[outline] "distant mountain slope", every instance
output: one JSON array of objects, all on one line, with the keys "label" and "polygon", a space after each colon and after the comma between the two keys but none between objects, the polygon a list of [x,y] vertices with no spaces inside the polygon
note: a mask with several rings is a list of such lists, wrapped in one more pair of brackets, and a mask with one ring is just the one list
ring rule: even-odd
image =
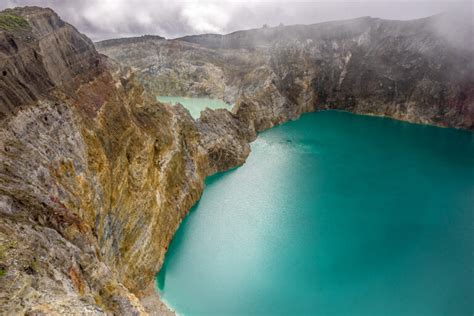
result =
[{"label": "distant mountain slope", "polygon": [[169,41],[113,45],[106,47],[98,45],[99,51],[121,62],[140,70],[138,77],[151,94],[206,95],[221,98],[233,103],[253,103],[260,109],[262,126],[268,126],[283,121],[285,117],[295,117],[303,112],[329,108],[349,110],[353,112],[388,116],[413,122],[472,129],[474,122],[474,55],[472,19],[454,18],[447,15],[439,15],[410,21],[393,21],[367,17],[344,21],[329,22],[310,25],[285,26],[239,31],[225,35],[211,34],[188,36]]},{"label": "distant mountain slope", "polygon": [[378,31],[380,35],[393,37],[410,36],[423,33],[438,37],[444,36],[446,40],[455,40],[457,44],[462,44],[466,48],[474,49],[473,29],[474,23],[470,14],[466,13],[455,16],[447,13],[419,19],[404,21],[390,20],[368,17],[364,17],[348,20],[326,22],[308,25],[297,25],[270,27],[238,31],[224,35],[218,34],[207,34],[186,36],[175,39],[177,40],[195,43],[210,48],[231,48],[229,49],[264,47],[269,47],[280,41],[299,40],[299,41],[349,38],[371,30],[373,35]]},{"label": "distant mountain slope", "polygon": [[162,40],[166,38],[160,36],[154,35],[142,35],[144,36],[136,37],[123,38],[115,39],[111,39],[100,41],[95,43],[96,47],[101,48],[105,47],[110,46],[125,44],[130,44],[148,41],[153,40]]}]

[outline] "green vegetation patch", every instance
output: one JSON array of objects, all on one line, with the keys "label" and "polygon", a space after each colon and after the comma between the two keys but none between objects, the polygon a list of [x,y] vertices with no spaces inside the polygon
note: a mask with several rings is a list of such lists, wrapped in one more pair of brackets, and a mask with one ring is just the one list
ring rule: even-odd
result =
[{"label": "green vegetation patch", "polygon": [[15,14],[8,10],[4,10],[6,11],[0,12],[0,29],[2,30],[11,31],[22,30],[26,30],[30,29],[30,26],[26,19],[20,16]]},{"label": "green vegetation patch", "polygon": [[0,277],[4,276],[6,273],[6,271],[2,268],[0,268]]}]

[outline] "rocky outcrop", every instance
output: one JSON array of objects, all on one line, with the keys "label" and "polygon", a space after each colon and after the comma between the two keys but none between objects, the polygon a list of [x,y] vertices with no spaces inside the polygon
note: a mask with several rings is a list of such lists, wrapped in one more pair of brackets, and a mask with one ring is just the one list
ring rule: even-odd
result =
[{"label": "rocky outcrop", "polygon": [[[204,149],[200,144],[199,131],[189,113],[181,107],[170,107],[146,99],[141,88],[129,73],[106,63],[95,50],[90,41],[48,9],[22,8],[5,12],[28,22],[26,29],[1,31],[0,35],[10,47],[4,54],[6,58],[0,107],[4,109],[0,134],[1,165],[0,170],[0,309],[7,314],[39,313],[96,314],[111,312],[119,314],[144,314],[146,310],[138,298],[148,295],[145,291],[158,271],[168,244],[181,220],[200,195],[209,163]],[[11,49],[12,42],[19,47],[18,51]],[[28,36],[28,47],[23,41]],[[32,78],[26,82],[26,74]]]},{"label": "rocky outcrop", "polygon": [[[450,126],[472,128],[471,60],[465,58],[465,52],[452,48],[422,32],[423,20],[414,27],[401,23],[367,19],[280,30],[286,37],[280,40],[267,30],[251,31],[230,40],[219,40],[219,49],[213,40],[200,42],[198,37],[191,43],[147,37],[137,40],[111,41],[98,45],[102,51],[125,63],[125,67],[99,54],[89,40],[48,9],[29,7],[0,12],[0,111],[0,308],[5,314],[146,314],[151,309],[167,313],[150,291],[155,273],[159,270],[169,243],[181,220],[202,193],[205,176],[243,164],[250,151],[249,142],[255,138],[257,132],[296,117],[305,112],[326,108],[340,108]],[[232,112],[205,110],[197,121],[181,106],[172,107],[156,102],[153,95],[167,92],[194,95],[208,95],[222,97],[236,104]],[[421,45],[412,44],[422,36],[427,36]],[[426,47],[439,49],[437,54],[429,53]],[[464,69],[459,66],[460,60],[466,62]]]},{"label": "rocky outcrop", "polygon": [[[161,314],[167,312],[150,289],[171,239],[180,222],[200,196],[206,175],[243,164],[250,151],[249,141],[255,137],[255,132],[247,129],[245,124],[227,110],[209,111],[197,123],[183,107],[160,104],[147,96],[131,71],[99,55],[88,39],[62,20],[51,10],[32,7],[3,11],[26,23],[22,29],[2,30],[0,34],[10,46],[4,53],[7,76],[3,77],[0,108],[4,109],[0,134],[0,309],[8,314],[37,313],[80,314],[87,313],[146,314],[148,306]],[[12,42],[21,47],[18,51],[11,49]],[[32,80],[26,81],[26,72]]]},{"label": "rocky outcrop", "polygon": [[125,41],[117,40],[116,44],[109,40],[96,43],[97,49],[108,56],[137,71],[137,78],[150,94],[159,95],[198,96],[210,96],[224,99],[230,103],[234,103],[238,92],[236,88],[244,74],[265,62],[259,54],[250,55],[244,52],[236,51],[217,53],[214,49],[210,49],[197,45],[181,41],[158,39],[154,38],[146,40],[141,37],[134,40],[129,38]]},{"label": "rocky outcrop", "polygon": [[25,24],[8,28],[6,23],[0,30],[0,119],[15,111],[18,106],[34,103],[42,96],[56,92],[71,96],[81,83],[88,82],[103,71],[100,55],[95,50],[92,42],[86,37],[77,32],[75,28],[63,21],[49,9],[38,10],[34,7],[3,10],[0,16],[7,22],[17,18]]},{"label": "rocky outcrop", "polygon": [[[196,95],[205,94],[236,103],[238,109],[244,102],[247,112],[262,113],[254,119],[264,128],[297,117],[303,112],[327,109],[339,109],[357,113],[387,116],[412,122],[468,129],[474,128],[474,59],[474,51],[472,18],[452,17],[448,15],[440,15],[412,21],[389,21],[368,17],[345,21],[332,22],[310,25],[284,26],[236,32],[226,35],[206,35],[190,36],[171,41],[160,41],[160,47],[174,46],[174,50],[159,49],[155,50],[148,49],[146,45],[111,47],[98,46],[101,52],[138,69],[138,77],[151,82],[155,78],[161,82],[174,82],[173,87],[166,87],[149,85],[145,87],[151,94]],[[173,59],[171,69],[178,69],[179,76],[162,68],[161,60]],[[221,75],[221,80],[207,80],[210,75],[200,76],[199,73],[213,74],[216,79]],[[182,69],[188,69],[190,74],[199,74],[185,76],[186,71],[174,66],[185,63]],[[142,59],[138,53],[148,56]]]}]

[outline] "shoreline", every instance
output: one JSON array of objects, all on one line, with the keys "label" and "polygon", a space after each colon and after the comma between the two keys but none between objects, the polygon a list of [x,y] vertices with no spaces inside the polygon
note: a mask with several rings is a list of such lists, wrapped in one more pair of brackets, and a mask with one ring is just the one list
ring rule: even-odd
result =
[{"label": "shoreline", "polygon": [[[345,113],[353,115],[372,117],[391,120],[399,122],[433,128],[439,128],[458,131],[469,132],[473,132],[472,130],[452,127],[442,126],[427,123],[417,122],[413,122],[406,119],[371,113],[360,113],[336,109],[324,109],[311,112],[307,112],[301,113],[297,118],[286,121],[257,133],[256,138],[248,143],[250,144],[257,140],[260,134],[275,127],[280,126],[293,121],[297,121],[301,119],[301,117],[307,114],[314,114],[331,111]],[[156,284],[156,278],[162,267],[157,271],[152,283],[145,292],[148,295],[139,300],[151,315],[181,315],[173,309],[169,303],[160,296],[158,288]],[[240,165],[209,175],[204,178],[204,182],[209,177],[219,173],[227,172],[240,167],[244,165],[247,162],[245,161]],[[205,189],[205,187],[199,198],[188,211],[184,217],[188,216],[190,211],[200,200]],[[170,242],[171,243],[182,222],[180,221]],[[153,304],[151,300],[157,300],[160,304]],[[155,308],[159,307],[157,314],[154,313],[155,310],[150,308]],[[163,261],[166,260],[166,252]],[[249,156],[252,152],[250,150]]]},{"label": "shoreline", "polygon": [[[206,306],[208,312],[212,311],[213,307],[212,300],[217,299],[213,295],[209,295],[209,294],[205,292],[211,292],[211,290],[216,288],[211,282],[211,286],[208,291],[199,291],[193,290],[189,292],[184,289],[192,289],[196,287],[196,285],[202,282],[200,275],[198,279],[196,279],[190,274],[183,273],[179,275],[180,270],[175,270],[172,278],[174,281],[179,280],[178,282],[171,282],[165,291],[167,298],[174,300],[176,304],[184,304],[181,306],[187,306],[187,311],[200,310],[199,308],[203,303],[201,302],[206,302]],[[171,256],[167,258],[165,256],[165,260],[173,259],[167,263],[174,263],[181,262],[180,266],[187,271],[186,267],[185,262],[189,262],[191,257],[184,257],[183,254],[187,252],[196,255],[198,253],[185,251],[180,253],[175,250],[182,250],[188,247],[179,248],[181,247],[171,247],[172,251]],[[375,122],[376,125],[381,125],[386,126],[389,130],[393,130],[400,131],[404,128],[404,124],[395,124],[388,121],[385,122],[380,120],[374,119],[368,119],[368,121]],[[350,126],[352,126],[352,120],[361,122],[365,122],[364,118],[350,117],[355,114],[344,111],[333,111],[336,112],[344,112],[339,114],[337,113],[332,113],[331,116],[334,115],[338,117],[344,117],[347,119],[343,122],[349,123]],[[417,128],[418,123],[413,125],[409,126],[411,130],[417,129],[417,131],[422,132],[418,135],[425,135],[425,133],[430,133],[433,135],[437,135],[439,132],[449,136],[455,134],[448,132],[446,133],[441,130],[436,131],[431,129],[425,129],[419,125]],[[213,217],[210,217],[209,214],[204,217],[208,219],[204,221],[201,220],[201,227],[213,224]],[[208,263],[206,267],[206,272],[202,274],[204,276],[212,274],[213,269],[208,269],[213,266]],[[306,117],[306,119],[310,119],[318,116],[323,120],[319,120],[319,122],[323,122],[327,115],[315,115]],[[258,152],[257,146],[253,146],[252,151],[254,154]],[[208,207],[208,204],[202,204],[203,206],[206,205],[205,208],[201,208],[200,211],[207,211]],[[184,225],[185,230],[181,230],[181,233],[186,232],[189,234],[189,231],[185,229],[190,226]],[[222,279],[219,279],[220,284],[227,284],[222,282],[227,277],[223,276]],[[176,262],[173,260],[180,256],[181,253],[181,259]],[[230,271],[225,271],[226,267],[221,264],[221,266],[224,270],[226,274]],[[161,300],[168,306],[171,306],[165,300]],[[311,125],[303,125],[307,127],[314,126],[318,126],[315,124]],[[367,131],[364,136],[371,136]],[[209,230],[213,231],[212,226],[208,226]],[[460,138],[465,139],[463,140],[470,138],[465,136]],[[236,212],[231,208],[227,208],[232,212]],[[326,124],[317,124],[320,126],[326,126]],[[199,234],[192,236],[197,236],[197,240],[199,240]],[[191,267],[189,271],[196,272]],[[252,164],[250,158],[248,165]],[[174,258],[173,254],[177,254],[176,258]],[[290,134],[284,133],[283,136],[292,134]],[[358,126],[363,128],[366,125],[361,125],[363,126]],[[214,212],[215,215],[219,214],[218,212]],[[291,122],[290,126],[297,126],[292,124]],[[193,220],[196,220],[196,217],[193,217]],[[222,302],[227,302],[227,300],[223,300]],[[261,139],[266,136],[262,135]],[[217,190],[212,193],[216,194]],[[217,236],[220,234],[216,233],[215,235]],[[201,274],[193,274],[197,276]],[[160,291],[157,287],[156,291]],[[426,139],[422,137],[421,140]],[[227,295],[227,297],[233,297],[228,295]],[[198,302],[192,304],[191,302]],[[304,119],[302,116],[302,120],[305,121]],[[175,246],[180,244],[176,243]],[[327,131],[331,131],[329,128]],[[289,145],[293,148],[293,145]],[[229,192],[232,190],[226,190]],[[218,197],[219,195],[213,195]],[[208,247],[207,243],[205,247]],[[228,247],[225,244],[224,247]],[[183,258],[187,258],[184,261]],[[204,271],[203,269],[198,271]],[[184,236],[180,234],[176,234],[179,235]],[[164,287],[159,287],[162,289]],[[218,294],[217,292],[213,294]],[[283,145],[286,147],[286,144]],[[200,244],[202,245],[202,241]],[[208,255],[205,257],[209,257]],[[401,134],[404,135],[404,133]],[[252,161],[255,162],[255,160]],[[206,212],[203,213],[206,214]]]},{"label": "shoreline", "polygon": [[169,304],[164,299],[160,297],[158,290],[156,287],[156,283],[155,278],[147,288],[144,292],[144,297],[140,298],[140,302],[143,306],[148,314],[154,316],[175,316],[173,315],[179,316],[179,314],[171,308]]},{"label": "shoreline", "polygon": [[[298,36],[322,38],[314,42],[293,42],[294,35],[279,28],[283,46],[270,41],[258,49],[242,50],[247,38],[257,34],[247,33],[242,39],[228,39],[237,45],[227,54],[220,50],[206,48],[206,40],[196,36],[198,43],[177,45],[166,41],[152,48],[133,45],[126,55],[113,54],[125,51],[120,47],[99,53],[91,41],[51,10],[38,7],[23,7],[9,10],[30,27],[9,32],[1,39],[9,62],[0,80],[6,92],[0,103],[1,158],[5,162],[0,177],[2,188],[0,199],[0,237],[7,246],[0,257],[0,292],[4,293],[0,306],[8,313],[41,313],[80,314],[86,312],[125,314],[146,314],[139,298],[156,314],[175,314],[160,298],[155,286],[156,273],[181,222],[201,197],[207,176],[239,167],[246,162],[252,142],[266,129],[300,118],[301,114],[339,108],[353,114],[375,116],[372,112],[417,124],[421,122],[473,129],[471,88],[468,74],[454,81],[461,69],[466,70],[465,63],[453,64],[445,74],[440,72],[450,54],[463,52],[440,50],[440,56],[422,55],[416,58],[401,49],[416,39],[435,39],[418,48],[430,52],[447,47],[431,34],[406,25],[415,35],[408,43],[398,27],[390,22],[367,21],[347,37],[340,38],[341,25],[330,24],[328,29],[301,29]],[[209,93],[223,87],[226,95],[240,98],[231,111],[205,109],[196,121],[183,106],[172,106],[156,101],[154,92],[170,79],[171,72],[149,72],[135,64],[125,67],[119,62],[135,60],[137,51],[142,57],[159,55],[171,71],[180,70],[184,91],[197,91],[194,84],[200,81]],[[385,35],[396,41],[388,47],[375,36],[361,46],[357,40],[368,31],[378,29],[381,22],[386,29]],[[400,54],[391,57],[406,63],[389,62],[384,58],[395,49]],[[384,80],[411,70],[411,76],[395,77],[396,82]],[[202,67],[201,76],[193,77],[195,66]],[[27,288],[32,294],[18,293],[17,288]],[[365,63],[367,57],[375,62],[369,65]]]}]

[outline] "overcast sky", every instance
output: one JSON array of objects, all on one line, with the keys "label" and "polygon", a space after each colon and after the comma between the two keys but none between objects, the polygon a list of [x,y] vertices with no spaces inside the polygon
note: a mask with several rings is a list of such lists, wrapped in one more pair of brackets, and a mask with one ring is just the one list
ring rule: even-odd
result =
[{"label": "overcast sky", "polygon": [[94,40],[150,34],[160,35],[169,38],[192,34],[211,33],[228,33],[236,30],[260,27],[264,24],[272,26],[282,23],[286,25],[295,24],[306,24],[365,16],[404,20],[424,17],[461,7],[474,17],[474,1],[438,0],[373,0],[365,1],[329,0],[300,1],[282,0],[209,0],[205,1],[195,0],[50,0],[0,0],[0,8],[33,5],[52,8],[64,19]]}]

